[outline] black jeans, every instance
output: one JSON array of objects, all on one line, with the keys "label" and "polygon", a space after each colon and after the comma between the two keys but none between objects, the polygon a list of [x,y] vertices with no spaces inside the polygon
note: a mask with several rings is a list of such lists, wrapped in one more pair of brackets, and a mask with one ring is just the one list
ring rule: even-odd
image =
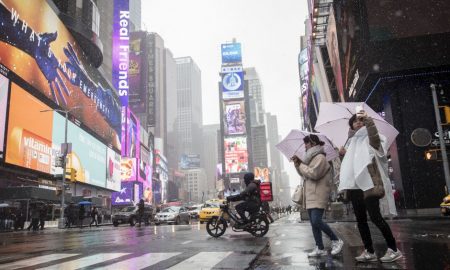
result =
[{"label": "black jeans", "polygon": [[245,214],[246,211],[249,212],[250,216],[255,213],[259,211],[259,205],[255,202],[250,201],[246,202],[243,202],[237,205],[236,206],[235,208],[244,223],[248,222],[246,217]]},{"label": "black jeans", "polygon": [[371,220],[378,228],[382,233],[386,241],[388,247],[395,251],[397,251],[396,243],[391,230],[389,226],[384,219],[381,214],[379,204],[379,199],[375,198],[370,198],[364,199],[364,195],[362,190],[348,190],[349,199],[352,203],[357,222],[360,235],[364,244],[365,248],[369,253],[374,253],[373,243],[372,242],[370,230],[367,221],[367,215],[366,211],[368,212]]}]

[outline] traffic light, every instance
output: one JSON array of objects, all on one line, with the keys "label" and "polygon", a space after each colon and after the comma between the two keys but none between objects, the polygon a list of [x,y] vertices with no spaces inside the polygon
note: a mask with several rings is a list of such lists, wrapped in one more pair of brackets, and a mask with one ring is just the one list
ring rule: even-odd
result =
[{"label": "traffic light", "polygon": [[440,154],[440,150],[438,149],[429,149],[431,150],[426,150],[425,153],[425,159],[428,160],[438,160],[438,153],[439,151],[439,156],[441,156]]},{"label": "traffic light", "polygon": [[77,170],[72,168],[67,168],[66,171],[65,176],[66,174],[66,178],[69,178],[72,182],[76,181],[77,174]]},{"label": "traffic light", "polygon": [[439,110],[441,118],[441,125],[449,125],[450,123],[450,106],[439,106]]}]

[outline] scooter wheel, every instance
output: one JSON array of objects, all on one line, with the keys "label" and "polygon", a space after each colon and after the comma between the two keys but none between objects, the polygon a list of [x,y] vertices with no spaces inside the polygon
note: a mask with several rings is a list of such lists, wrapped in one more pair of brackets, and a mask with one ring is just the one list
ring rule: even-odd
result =
[{"label": "scooter wheel", "polygon": [[225,221],[221,219],[218,220],[218,218],[213,218],[209,220],[208,221],[206,225],[206,229],[209,235],[216,238],[221,236],[225,233],[227,225]]}]

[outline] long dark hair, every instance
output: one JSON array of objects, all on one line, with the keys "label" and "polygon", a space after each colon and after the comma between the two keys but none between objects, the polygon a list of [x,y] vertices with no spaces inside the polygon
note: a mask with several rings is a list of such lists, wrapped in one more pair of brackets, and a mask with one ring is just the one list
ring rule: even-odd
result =
[{"label": "long dark hair", "polygon": [[314,145],[318,145],[323,146],[325,144],[324,142],[320,140],[318,136],[313,134],[311,134],[309,135],[304,137],[303,140],[305,144],[308,143],[310,143]]}]

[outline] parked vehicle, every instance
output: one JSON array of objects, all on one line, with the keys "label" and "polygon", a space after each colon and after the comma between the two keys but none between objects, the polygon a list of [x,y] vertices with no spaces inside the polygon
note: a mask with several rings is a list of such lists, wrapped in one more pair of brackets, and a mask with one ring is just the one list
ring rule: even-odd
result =
[{"label": "parked vehicle", "polygon": [[441,210],[442,215],[447,216],[449,216],[450,214],[450,194],[445,197],[444,198],[442,203],[440,204]]},{"label": "parked vehicle", "polygon": [[177,225],[183,223],[190,224],[191,218],[189,213],[185,207],[172,206],[163,209],[158,213],[156,214],[155,219],[155,225],[159,225],[164,223],[169,224],[173,224]]},{"label": "parked vehicle", "polygon": [[198,204],[196,205],[195,205],[188,207],[188,211],[191,217],[191,219],[198,219],[199,217],[200,212],[202,208],[203,204]]},{"label": "parked vehicle", "polygon": [[248,222],[244,223],[236,216],[236,211],[231,210],[229,202],[225,204],[220,205],[221,212],[219,216],[214,216],[207,222],[206,227],[208,234],[216,238],[221,236],[226,232],[227,227],[231,226],[232,230],[236,232],[240,232],[244,231],[248,232],[254,236],[258,237],[262,237],[268,232],[269,228],[269,222],[266,213],[262,209],[257,213],[253,214],[250,218]]},{"label": "parked vehicle", "polygon": [[[115,227],[116,227],[121,224],[130,224],[130,226],[135,226],[135,224],[139,222],[138,206],[136,205],[134,206],[128,206],[124,207],[117,212],[117,213],[112,216],[112,222]],[[144,208],[144,214],[142,222],[144,222],[145,225],[149,225],[154,219],[154,213],[155,215],[154,209],[152,205],[145,205]]]}]

